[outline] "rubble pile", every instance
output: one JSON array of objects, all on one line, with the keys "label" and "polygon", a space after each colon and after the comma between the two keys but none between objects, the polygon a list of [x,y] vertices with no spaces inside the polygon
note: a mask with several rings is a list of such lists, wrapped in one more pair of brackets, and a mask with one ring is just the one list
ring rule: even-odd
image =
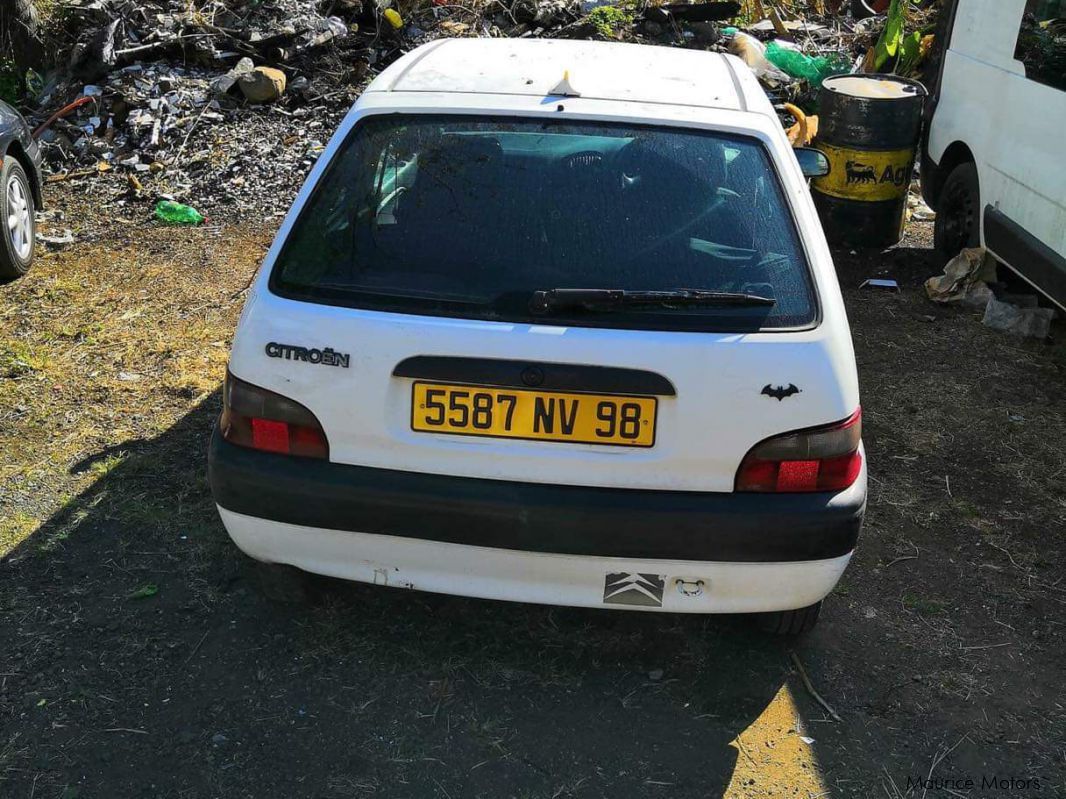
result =
[{"label": "rubble pile", "polygon": [[818,84],[830,73],[916,68],[930,43],[932,0],[921,5],[895,0],[887,13],[859,20],[842,0],[656,2],[647,0],[439,0],[70,0],[54,48],[68,56],[44,77],[28,71],[23,106],[38,128],[53,180],[83,180],[120,203],[153,202],[161,197],[190,203],[209,214],[250,212],[266,217],[283,212],[341,118],[370,77],[401,54],[431,39],[448,36],[593,38],[733,52],[752,68],[790,124],[796,107],[814,111]]},{"label": "rubble pile", "polygon": [[373,48],[364,36],[356,38],[363,10],[359,2],[335,3],[334,13],[324,14],[316,1],[286,0],[193,4],[120,0],[71,0],[65,27],[67,62],[54,69],[35,98],[37,129],[54,181],[108,175],[98,183],[113,189],[117,181],[127,201],[164,196],[195,203],[210,211],[227,206],[268,216],[282,212],[366,77],[370,62],[393,58],[403,50],[401,37],[372,29]]},{"label": "rubble pile", "polygon": [[[132,199],[154,192],[191,200],[206,207],[232,204],[270,214],[291,200],[295,175],[308,171],[349,104],[346,96],[336,103],[292,101],[289,108],[278,106],[242,107],[240,99],[220,91],[220,75],[206,68],[134,64],[118,69],[99,85],[85,85],[80,91],[92,100],[41,132],[39,137],[54,173],[48,180],[74,179],[111,172],[121,176]],[[247,92],[261,97],[265,89],[257,84]],[[266,77],[271,93],[280,87]],[[241,76],[235,85],[245,86]]]}]

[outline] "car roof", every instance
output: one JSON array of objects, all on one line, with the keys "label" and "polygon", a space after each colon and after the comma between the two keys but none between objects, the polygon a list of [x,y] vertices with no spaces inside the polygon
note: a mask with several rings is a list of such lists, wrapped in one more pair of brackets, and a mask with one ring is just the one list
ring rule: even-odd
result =
[{"label": "car roof", "polygon": [[[572,40],[467,38],[439,40],[414,50],[385,70],[366,91],[423,92],[551,96],[566,73],[571,86],[584,98],[740,110],[769,111],[769,105],[754,79],[748,82],[738,71],[748,69],[733,56],[687,49],[620,43]],[[753,87],[762,97],[752,97]]]}]

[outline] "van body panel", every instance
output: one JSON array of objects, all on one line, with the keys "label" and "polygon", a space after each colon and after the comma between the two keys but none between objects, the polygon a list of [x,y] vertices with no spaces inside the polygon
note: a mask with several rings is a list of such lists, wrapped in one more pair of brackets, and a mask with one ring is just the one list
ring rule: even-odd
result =
[{"label": "van body panel", "polygon": [[[960,141],[974,154],[979,177],[982,207],[992,206],[1060,256],[1066,259],[1066,159],[1062,155],[1062,132],[1066,127],[1066,93],[1026,78],[1025,65],[1014,57],[1020,22],[1026,7],[1026,0],[958,0],[948,48],[943,61],[937,104],[927,135],[927,154],[938,164],[949,147]],[[1012,260],[1010,253],[990,246],[982,223],[982,242],[998,258],[1065,308],[1066,297],[1025,263]],[[941,184],[947,175],[938,175]]]}]

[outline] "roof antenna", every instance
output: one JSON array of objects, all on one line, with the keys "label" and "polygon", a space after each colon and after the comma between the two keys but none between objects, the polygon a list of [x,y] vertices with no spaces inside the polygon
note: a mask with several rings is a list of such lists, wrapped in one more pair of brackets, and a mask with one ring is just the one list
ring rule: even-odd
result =
[{"label": "roof antenna", "polygon": [[549,96],[576,97],[580,97],[581,93],[572,87],[569,77],[569,70],[564,70],[563,79],[550,90]]}]

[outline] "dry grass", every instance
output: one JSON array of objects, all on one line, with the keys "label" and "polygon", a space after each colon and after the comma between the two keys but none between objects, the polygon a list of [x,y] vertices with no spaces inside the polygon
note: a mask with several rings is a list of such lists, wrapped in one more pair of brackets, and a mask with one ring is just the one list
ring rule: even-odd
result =
[{"label": "dry grass", "polygon": [[[220,385],[230,339],[246,285],[269,243],[270,232],[250,231],[245,227],[168,228],[138,219],[127,224],[156,226],[150,237],[139,235],[135,241],[116,239],[113,224],[108,237],[96,237],[90,226],[78,231],[81,242],[56,255],[42,252],[28,278],[0,288],[0,520],[0,556],[13,549],[64,501],[122,461],[132,446],[165,430]],[[61,200],[69,210],[77,198],[65,197]],[[77,206],[67,216],[78,218]]]},{"label": "dry grass", "polygon": [[[794,796],[799,783],[767,768],[782,758],[833,786],[833,796],[899,795],[908,775],[997,773],[1041,777],[1055,796],[1066,787],[1060,743],[1066,723],[1061,702],[1049,701],[1062,682],[1062,551],[1066,425],[1060,398],[1066,382],[1062,347],[1016,343],[985,329],[968,314],[933,309],[920,293],[921,279],[935,271],[923,247],[837,261],[846,286],[886,269],[906,286],[902,296],[847,290],[860,367],[873,490],[860,550],[815,634],[796,650],[818,691],[844,719],[834,724],[802,689],[780,645],[720,619],[598,612],[492,603],[331,583],[319,587],[315,603],[288,608],[268,603],[247,560],[239,556],[220,527],[204,477],[204,449],[229,341],[246,283],[270,236],[237,228],[178,230],[122,219],[81,226],[79,245],[39,263],[28,279],[0,290],[0,551],[15,550],[0,567],[0,795],[242,795],[578,796],[691,794],[742,797]],[[776,715],[785,694],[794,694],[796,711]]]}]

